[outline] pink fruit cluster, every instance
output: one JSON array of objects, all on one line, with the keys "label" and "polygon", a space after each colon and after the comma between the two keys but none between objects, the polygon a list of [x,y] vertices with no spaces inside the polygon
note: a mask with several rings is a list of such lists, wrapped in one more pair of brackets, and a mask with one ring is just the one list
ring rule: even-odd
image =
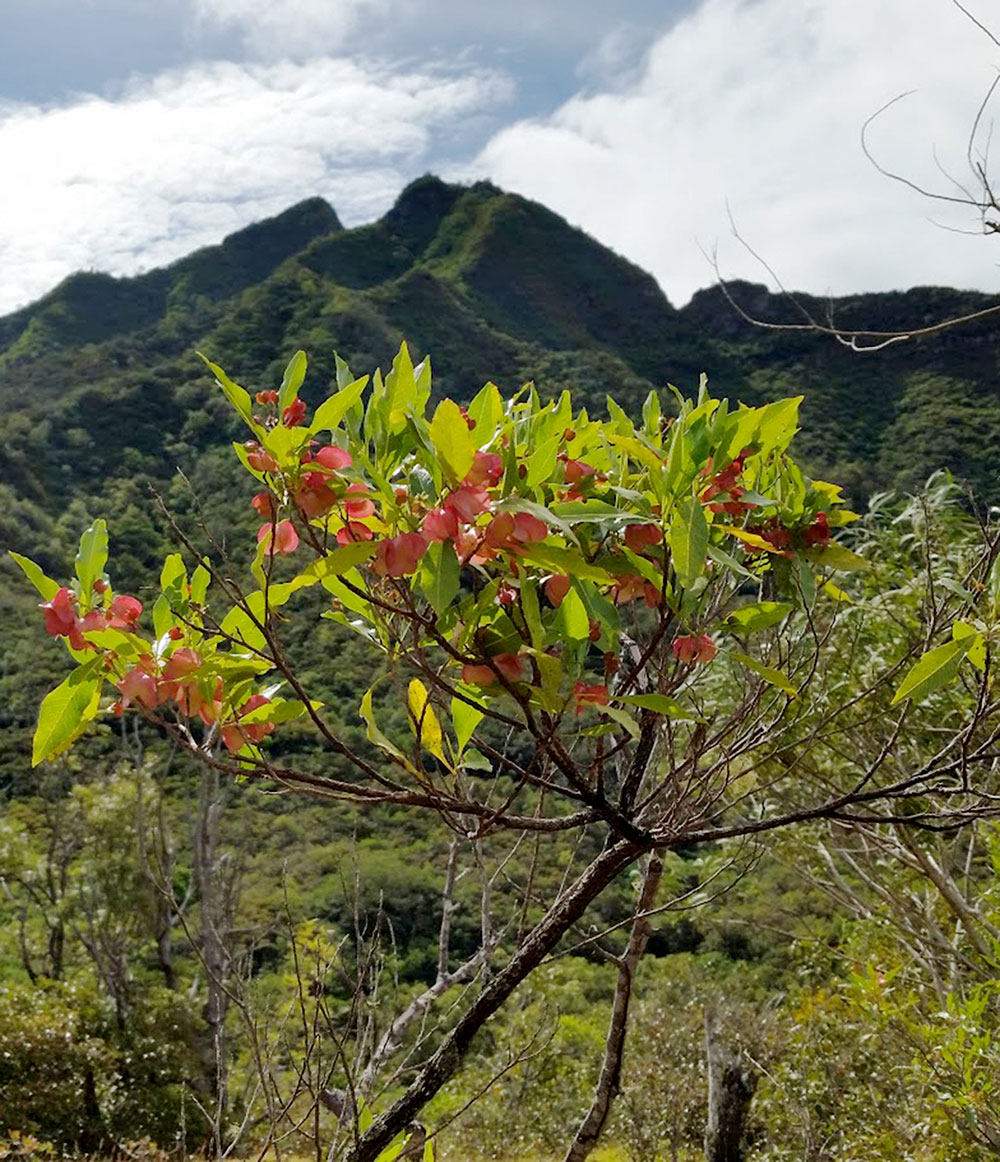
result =
[{"label": "pink fruit cluster", "polygon": [[[65,636],[73,649],[80,650],[98,648],[83,637],[84,633],[107,629],[133,631],[143,608],[142,604],[137,598],[124,594],[115,596],[106,610],[95,609],[81,616],[79,612],[77,595],[71,590],[62,586],[50,601],[41,605],[44,615],[46,632],[54,636]],[[99,580],[94,587],[96,592],[104,592],[107,588],[106,582]]]},{"label": "pink fruit cluster", "polygon": [[[707,487],[701,494],[699,499],[714,513],[725,513],[732,516],[737,516],[757,506],[751,502],[746,502],[739,499],[745,494],[746,489],[738,485],[737,481],[742,473],[745,460],[755,452],[753,448],[745,448],[732,460],[728,466],[712,476]],[[712,473],[712,462],[711,457],[701,475],[708,476]]]},{"label": "pink fruit cluster", "polygon": [[203,664],[202,656],[190,646],[177,649],[160,667],[152,655],[144,654],[116,683],[122,699],[111,708],[120,714],[133,703],[147,710],[153,710],[168,702],[174,702],[181,714],[189,718],[198,718],[207,726],[217,725],[222,742],[229,751],[238,751],[248,742],[259,742],[274,730],[274,724],[269,722],[244,723],[239,721],[254,709],[269,704],[270,699],[261,694],[251,694],[230,717],[223,721],[224,688],[221,676],[216,678],[209,694],[197,676]]}]

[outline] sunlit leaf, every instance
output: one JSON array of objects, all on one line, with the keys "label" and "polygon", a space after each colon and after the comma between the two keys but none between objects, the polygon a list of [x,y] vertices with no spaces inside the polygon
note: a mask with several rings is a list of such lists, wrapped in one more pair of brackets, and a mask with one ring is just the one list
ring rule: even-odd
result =
[{"label": "sunlit leaf", "polygon": [[893,697],[892,704],[896,704],[906,697],[918,701],[950,681],[955,677],[961,662],[972,646],[975,638],[971,636],[966,636],[945,643],[924,653],[908,673]]}]

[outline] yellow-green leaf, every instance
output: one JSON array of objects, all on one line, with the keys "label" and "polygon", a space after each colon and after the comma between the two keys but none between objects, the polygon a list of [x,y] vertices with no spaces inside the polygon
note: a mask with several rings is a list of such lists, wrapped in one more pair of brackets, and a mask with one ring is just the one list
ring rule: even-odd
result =
[{"label": "yellow-green leaf", "polygon": [[97,713],[103,679],[98,669],[99,661],[95,660],[73,670],[61,684],[47,694],[41,705],[32,748],[32,767],[64,751],[84,730]]},{"label": "yellow-green leaf", "polygon": [[80,596],[83,601],[89,601],[94,581],[103,574],[108,556],[108,535],[106,522],[102,519],[98,519],[82,534],[75,560],[75,571],[80,584]]},{"label": "yellow-green leaf", "polygon": [[363,696],[360,707],[360,713],[366,724],[366,734],[369,740],[375,745],[395,759],[406,769],[412,773],[417,773],[403,752],[376,726],[372,701],[373,690],[371,687]]},{"label": "yellow-green leaf", "polygon": [[783,671],[765,666],[761,663],[749,656],[739,652],[731,651],[729,656],[760,676],[764,681],[785,693],[790,697],[796,697],[798,693],[797,689]]},{"label": "yellow-green leaf", "polygon": [[697,715],[691,710],[686,708],[674,699],[664,694],[651,693],[642,695],[632,695],[616,697],[615,701],[621,702],[627,705],[651,711],[674,718],[685,719],[698,719]]},{"label": "yellow-green leaf", "polygon": [[981,672],[985,671],[987,654],[985,637],[982,632],[974,626],[962,621],[958,621],[954,623],[952,632],[954,640],[972,639],[967,655],[970,661]]},{"label": "yellow-green leaf", "polygon": [[947,642],[924,653],[908,673],[893,697],[893,705],[908,697],[916,701],[944,685],[955,676],[961,662],[972,646],[974,637],[968,636]]},{"label": "yellow-green leaf", "polygon": [[15,552],[10,552],[11,557],[24,573],[27,578],[46,601],[50,601],[58,591],[60,587],[56,581],[48,577],[39,566],[29,559]]},{"label": "yellow-green leaf", "polygon": [[321,404],[316,409],[310,429],[313,433],[327,430],[334,431],[349,410],[360,398],[368,382],[368,375],[351,382]]},{"label": "yellow-green leaf", "polygon": [[453,697],[451,704],[451,715],[458,745],[458,755],[462,754],[468,745],[477,727],[484,716],[484,711],[477,706],[473,705],[461,698]]},{"label": "yellow-green leaf", "polygon": [[408,706],[410,717],[410,725],[421,747],[448,766],[443,750],[443,735],[439,720],[429,700],[426,688],[419,679],[413,678],[409,684],[408,691]]},{"label": "yellow-green leaf", "polygon": [[697,498],[691,496],[683,499],[678,505],[670,522],[669,537],[674,568],[683,589],[689,589],[703,573],[708,547],[708,528],[703,509]]},{"label": "yellow-green leaf", "polygon": [[870,563],[864,558],[841,545],[835,543],[821,548],[807,549],[802,551],[802,556],[822,568],[838,571],[867,571],[871,569]]},{"label": "yellow-green leaf", "polygon": [[285,369],[279,391],[279,409],[283,410],[291,404],[297,396],[304,379],[307,368],[307,359],[304,351],[298,350],[292,357]]},{"label": "yellow-green leaf", "polygon": [[786,618],[793,608],[790,603],[763,601],[745,605],[733,611],[726,619],[726,626],[741,632],[755,632],[776,625]]},{"label": "yellow-green leaf", "polygon": [[477,442],[458,406],[454,401],[446,399],[439,404],[430,425],[429,434],[434,447],[453,482],[461,481],[471,469],[477,447]]}]

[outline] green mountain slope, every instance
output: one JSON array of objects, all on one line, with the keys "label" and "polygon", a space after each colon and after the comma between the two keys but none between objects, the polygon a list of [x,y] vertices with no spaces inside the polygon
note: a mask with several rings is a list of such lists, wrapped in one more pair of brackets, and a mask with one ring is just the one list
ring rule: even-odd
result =
[{"label": "green mountain slope", "polygon": [[[312,367],[304,395],[316,397],[332,377],[334,349],[360,371],[386,362],[405,337],[419,356],[431,352],[439,390],[466,397],[491,378],[507,388],[532,377],[543,393],[571,386],[600,412],[606,391],[634,409],[650,387],[672,382],[690,392],[704,370],[718,393],[754,401],[804,391],[807,458],[817,471],[846,482],[859,497],[892,483],[914,485],[939,465],[951,468],[991,501],[1000,496],[996,468],[1000,446],[1000,328],[988,322],[862,357],[819,337],[758,330],[742,321],[718,289],[701,292],[683,310],[672,307],[651,277],[541,206],[483,183],[464,189],[428,176],[410,185],[380,222],[346,231],[326,202],[313,198],[170,266],[133,278],[77,273],[36,303],[0,320],[0,547],[25,552],[61,573],[80,529],[98,514],[112,518],[117,578],[134,585],[171,539],[148,490],[151,483],[189,528],[202,518],[223,539],[251,532],[250,509],[243,528],[232,513],[249,493],[226,450],[237,429],[193,351],[204,350],[249,387],[273,383],[291,352],[304,346]],[[0,566],[0,618],[7,630],[0,661],[0,722],[22,727],[32,720],[39,690],[59,668],[58,650],[42,648],[29,597],[5,560]],[[911,327],[985,306],[986,296],[939,288],[810,304],[819,316],[832,308],[839,322],[880,328]],[[795,319],[789,304],[750,284],[736,284],[732,293],[759,317]]]}]

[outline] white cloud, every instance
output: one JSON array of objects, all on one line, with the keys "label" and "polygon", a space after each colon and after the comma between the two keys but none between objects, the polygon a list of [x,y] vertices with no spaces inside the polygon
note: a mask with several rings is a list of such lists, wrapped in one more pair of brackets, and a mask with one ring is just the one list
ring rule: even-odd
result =
[{"label": "white cloud", "polygon": [[860,151],[859,136],[862,123],[887,100],[908,89],[920,90],[878,118],[871,131],[872,148],[887,167],[934,188],[953,192],[934,164],[934,149],[953,173],[963,176],[965,143],[978,106],[1000,63],[1000,51],[947,0],[708,0],[653,44],[640,77],[624,89],[571,99],[550,117],[514,124],[493,137],[470,170],[545,203],[654,273],[676,303],[715,278],[699,247],[718,246],[723,273],[766,282],[767,276],[728,234],[727,201],[742,235],[771,263],[787,286],[819,293],[883,289],[930,283],[997,289],[1000,255],[994,241],[944,231],[927,220],[934,214],[952,226],[976,228],[976,218],[929,202],[879,175]]},{"label": "white cloud", "polygon": [[272,59],[286,55],[312,57],[339,49],[364,15],[373,14],[385,15],[393,0],[192,0],[195,19],[204,24],[237,29],[250,52]]},{"label": "white cloud", "polygon": [[92,268],[125,274],[163,264],[311,195],[326,196],[346,224],[367,220],[384,211],[406,181],[424,171],[437,134],[454,128],[465,116],[502,103],[509,96],[507,82],[496,74],[407,72],[327,57],[302,65],[245,66],[211,63],[135,83],[118,101],[87,97],[58,108],[0,104],[0,150],[5,172],[0,232],[0,313],[41,294],[71,271]]}]

